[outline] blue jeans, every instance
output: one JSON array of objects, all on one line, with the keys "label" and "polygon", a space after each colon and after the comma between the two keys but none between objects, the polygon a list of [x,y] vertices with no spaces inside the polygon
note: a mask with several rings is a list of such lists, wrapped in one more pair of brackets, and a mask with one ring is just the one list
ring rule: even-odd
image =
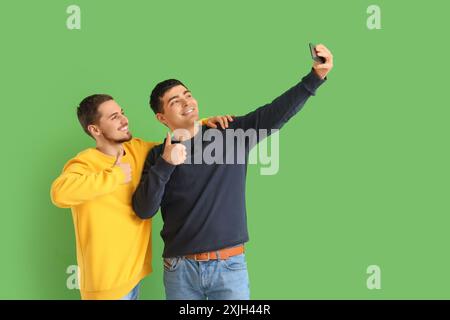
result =
[{"label": "blue jeans", "polygon": [[167,258],[164,259],[164,281],[166,296],[167,300],[250,300],[248,272],[244,254],[240,254],[224,260],[197,261],[183,257]]},{"label": "blue jeans", "polygon": [[140,287],[141,283],[139,282],[127,295],[120,299],[123,300],[138,300],[139,296]]}]

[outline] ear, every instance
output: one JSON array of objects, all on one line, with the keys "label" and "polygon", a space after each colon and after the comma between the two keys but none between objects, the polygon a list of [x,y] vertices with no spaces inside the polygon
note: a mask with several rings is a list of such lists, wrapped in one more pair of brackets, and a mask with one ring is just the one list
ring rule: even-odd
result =
[{"label": "ear", "polygon": [[93,137],[97,137],[101,135],[101,132],[99,128],[95,125],[89,125],[87,128],[89,132],[90,132]]},{"label": "ear", "polygon": [[168,126],[167,121],[164,115],[165,114],[160,113],[156,113],[156,117],[158,121],[167,126]]}]

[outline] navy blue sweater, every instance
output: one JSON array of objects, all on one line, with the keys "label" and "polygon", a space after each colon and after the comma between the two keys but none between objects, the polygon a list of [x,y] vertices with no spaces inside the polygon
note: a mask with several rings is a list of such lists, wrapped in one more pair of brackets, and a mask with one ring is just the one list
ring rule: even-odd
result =
[{"label": "navy blue sweater", "polygon": [[[235,139],[226,139],[227,131],[202,127],[200,132],[190,140],[183,142],[186,146],[188,158],[185,163],[175,166],[168,163],[162,158],[164,143],[153,148],[148,154],[140,182],[133,196],[132,202],[134,211],[141,219],[152,218],[160,208],[164,224],[161,234],[165,244],[163,257],[172,257],[217,250],[249,241],[247,226],[245,199],[245,189],[248,154],[250,150],[264,135],[257,134],[252,137],[235,137]],[[279,129],[294,115],[300,110],[307,100],[325,80],[321,80],[312,70],[302,81],[271,102],[242,117],[236,117],[229,125],[229,129],[257,129],[267,129],[269,135],[271,129]],[[223,159],[212,163],[198,160],[198,154],[204,152],[212,142],[223,141],[223,148],[215,148],[215,152],[209,152],[217,159]],[[238,158],[244,149],[244,159]],[[217,140],[217,135],[222,135],[222,139]]]}]

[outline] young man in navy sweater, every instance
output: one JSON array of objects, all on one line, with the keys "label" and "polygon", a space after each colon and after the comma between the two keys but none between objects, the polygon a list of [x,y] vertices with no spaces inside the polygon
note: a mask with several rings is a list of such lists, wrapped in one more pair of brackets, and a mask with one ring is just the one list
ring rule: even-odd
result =
[{"label": "young man in navy sweater", "polygon": [[223,130],[203,127],[198,124],[198,103],[184,84],[174,79],[166,80],[158,84],[151,93],[150,104],[158,120],[173,132],[173,138],[168,133],[164,143],[152,149],[147,157],[140,183],[133,196],[133,209],[141,219],[151,218],[161,208],[164,225],[161,234],[164,241],[164,282],[167,299],[249,299],[249,283],[243,245],[249,240],[246,220],[245,193],[246,174],[249,150],[260,141],[282,126],[301,109],[307,100],[326,79],[327,74],[333,68],[333,56],[324,45],[317,45],[316,49],[317,55],[325,58],[325,62],[314,62],[311,72],[293,87],[271,102],[241,117],[230,119],[227,129]]}]

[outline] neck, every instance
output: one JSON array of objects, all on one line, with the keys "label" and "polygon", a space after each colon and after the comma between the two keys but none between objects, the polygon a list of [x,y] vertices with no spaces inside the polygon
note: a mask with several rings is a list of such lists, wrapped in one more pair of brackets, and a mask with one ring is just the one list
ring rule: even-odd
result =
[{"label": "neck", "polygon": [[200,128],[200,122],[196,121],[193,125],[187,128],[171,128],[171,129],[174,134],[174,139],[178,140],[179,141],[184,141],[188,140],[192,138],[199,132]]},{"label": "neck", "polygon": [[113,156],[117,156],[117,154],[121,151],[123,151],[123,147],[122,143],[114,143],[102,141],[97,141],[96,148],[98,150],[103,153],[107,155]]}]

